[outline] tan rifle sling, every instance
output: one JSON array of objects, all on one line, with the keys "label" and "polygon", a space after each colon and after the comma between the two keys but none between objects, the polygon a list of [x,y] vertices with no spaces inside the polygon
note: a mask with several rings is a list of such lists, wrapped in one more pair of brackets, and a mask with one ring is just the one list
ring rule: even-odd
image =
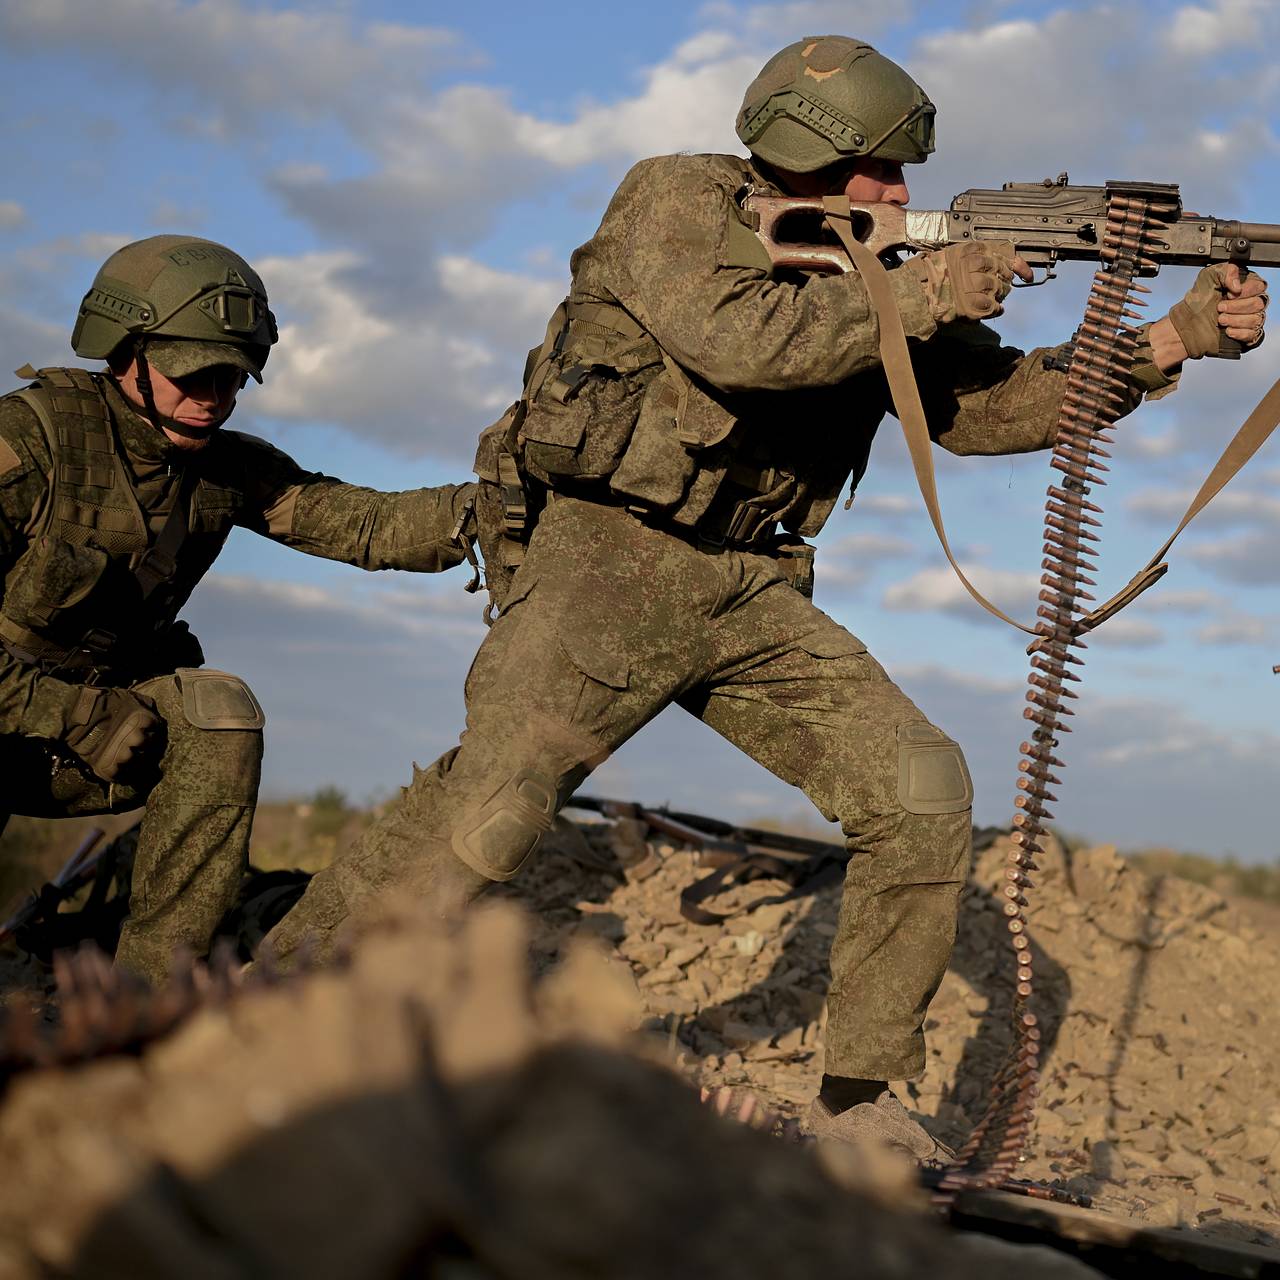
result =
[{"label": "tan rifle sling", "polygon": [[850,207],[847,197],[825,197],[826,219],[841,241],[863,280],[878,320],[881,361],[922,496],[935,531],[948,560],[962,585],[983,608],[1013,627],[1035,636],[1035,629],[1015,621],[987,599],[964,575],[949,545],[939,504],[932,455],[932,443],[908,347],[905,330],[894,298],[888,272],[875,254],[853,236]]}]

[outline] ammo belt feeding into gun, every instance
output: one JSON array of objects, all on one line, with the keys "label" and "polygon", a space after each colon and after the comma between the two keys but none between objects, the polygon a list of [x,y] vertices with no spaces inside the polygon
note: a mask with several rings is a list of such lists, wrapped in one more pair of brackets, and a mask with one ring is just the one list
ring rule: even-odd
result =
[{"label": "ammo belt feeding into gun", "polygon": [[1102,256],[1109,265],[1095,273],[1082,324],[1076,335],[1050,466],[1062,475],[1059,483],[1049,485],[1046,498],[1038,638],[1032,645],[1024,718],[1031,723],[1030,740],[1021,744],[1011,851],[1003,893],[1014,980],[1014,1037],[1009,1056],[995,1078],[984,1115],[937,1185],[937,1195],[945,1200],[964,1189],[997,1185],[1011,1177],[1029,1133],[1039,1079],[1040,1032],[1029,1002],[1033,992],[1033,964],[1024,911],[1045,832],[1061,761],[1054,753],[1072,710],[1065,703],[1077,696],[1066,685],[1081,678],[1067,669],[1083,662],[1072,650],[1084,648],[1078,627],[1080,602],[1094,600],[1087,591],[1099,537],[1101,508],[1087,499],[1093,487],[1104,484],[1106,431],[1125,402],[1126,375],[1134,360],[1138,332],[1124,321],[1139,318],[1130,305],[1146,305],[1132,295],[1148,291],[1133,278],[1155,266],[1147,257],[1148,246],[1179,213],[1177,199],[1152,188],[1109,187]]}]

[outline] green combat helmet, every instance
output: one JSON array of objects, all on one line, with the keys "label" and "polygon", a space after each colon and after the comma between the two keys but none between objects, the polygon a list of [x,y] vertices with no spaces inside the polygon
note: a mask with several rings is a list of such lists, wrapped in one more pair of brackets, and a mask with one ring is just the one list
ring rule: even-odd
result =
[{"label": "green combat helmet", "polygon": [[72,336],[72,349],[83,358],[108,358],[129,341],[165,376],[179,377],[216,364],[232,364],[262,382],[261,370],[278,335],[261,277],[238,255],[221,244],[191,236],[159,235],[125,245],[103,264],[83,300]]},{"label": "green combat helmet", "polygon": [[810,172],[864,155],[902,163],[922,163],[934,149],[934,107],[922,89],[903,69],[863,42],[842,36],[809,37],[783,49],[768,61],[746,92],[735,126],[740,139],[756,157],[789,172]]}]

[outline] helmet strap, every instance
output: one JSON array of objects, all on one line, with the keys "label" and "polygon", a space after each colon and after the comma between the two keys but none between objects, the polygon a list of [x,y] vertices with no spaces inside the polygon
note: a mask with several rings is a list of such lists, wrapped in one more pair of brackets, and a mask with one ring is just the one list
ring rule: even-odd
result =
[{"label": "helmet strap", "polygon": [[135,376],[135,384],[141,397],[148,416],[154,422],[159,422],[160,418],[154,399],[154,393],[150,373],[150,367],[145,354],[145,339],[139,337],[134,344]]},{"label": "helmet strap", "polygon": [[168,430],[189,439],[208,439],[230,416],[231,410],[207,426],[196,429],[173,418],[160,414],[155,402],[150,366],[145,354],[145,338],[137,338],[134,346],[135,372],[135,384],[143,401],[143,406],[150,422],[159,430]]}]

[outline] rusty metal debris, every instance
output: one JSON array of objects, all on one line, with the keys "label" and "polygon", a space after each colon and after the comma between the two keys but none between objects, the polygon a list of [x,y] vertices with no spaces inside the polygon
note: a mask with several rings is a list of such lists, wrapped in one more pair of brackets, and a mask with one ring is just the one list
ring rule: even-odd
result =
[{"label": "rusty metal debris", "polygon": [[950,1211],[950,1223],[963,1231],[976,1231],[1018,1243],[1038,1243],[1077,1257],[1106,1276],[1158,1275],[1166,1280],[1191,1280],[1206,1277],[1233,1277],[1237,1280],[1276,1280],[1280,1275],[1280,1254],[1271,1248],[1205,1237],[1192,1232],[1151,1227],[1071,1203],[1069,1196],[1042,1196],[1043,1188],[1013,1184],[994,1190],[966,1190],[956,1193]]},{"label": "rusty metal debris", "polygon": [[77,951],[58,952],[52,959],[56,993],[47,1012],[28,1002],[11,1002],[0,1015],[0,1089],[14,1076],[30,1070],[81,1063],[114,1054],[135,1053],[163,1037],[200,1008],[222,1004],[249,982],[264,987],[280,980],[270,964],[260,965],[251,979],[246,979],[232,945],[218,946],[207,962],[197,962],[187,953],[177,953],[169,982],[157,989],[113,965],[109,957],[96,946],[86,945]]},{"label": "rusty metal debris", "polygon": [[25,927],[40,917],[56,912],[60,904],[72,896],[94,878],[105,850],[95,855],[95,850],[105,834],[103,828],[95,827],[90,829],[79,845],[53,878],[39,889],[28,893],[11,911],[0,927],[0,946],[14,937]]}]

